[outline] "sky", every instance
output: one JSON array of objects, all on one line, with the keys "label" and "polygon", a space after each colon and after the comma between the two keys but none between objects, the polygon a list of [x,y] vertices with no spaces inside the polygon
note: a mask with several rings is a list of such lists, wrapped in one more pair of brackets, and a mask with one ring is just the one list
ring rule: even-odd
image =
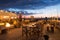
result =
[{"label": "sky", "polygon": [[34,13],[32,14],[28,14],[28,15],[25,13],[27,16],[31,16],[32,15],[36,17],[51,17],[52,16],[57,17],[57,14],[60,18],[59,14],[60,16],[60,0],[0,0],[0,9],[2,9],[6,10],[19,12],[20,11],[25,11],[29,13]]}]

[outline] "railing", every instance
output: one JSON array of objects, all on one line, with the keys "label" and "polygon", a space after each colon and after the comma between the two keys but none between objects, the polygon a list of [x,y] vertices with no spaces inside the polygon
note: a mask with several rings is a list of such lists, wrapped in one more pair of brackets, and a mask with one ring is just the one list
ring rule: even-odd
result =
[{"label": "railing", "polygon": [[35,27],[22,27],[22,40],[42,40],[42,28],[37,26]]}]

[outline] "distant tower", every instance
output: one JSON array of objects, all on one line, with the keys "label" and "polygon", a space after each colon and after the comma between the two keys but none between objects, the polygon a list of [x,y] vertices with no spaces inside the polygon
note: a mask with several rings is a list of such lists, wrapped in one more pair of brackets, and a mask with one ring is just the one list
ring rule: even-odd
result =
[{"label": "distant tower", "polygon": [[48,19],[46,16],[45,19],[46,23]]},{"label": "distant tower", "polygon": [[30,16],[32,22],[33,20],[34,22],[34,16]]}]

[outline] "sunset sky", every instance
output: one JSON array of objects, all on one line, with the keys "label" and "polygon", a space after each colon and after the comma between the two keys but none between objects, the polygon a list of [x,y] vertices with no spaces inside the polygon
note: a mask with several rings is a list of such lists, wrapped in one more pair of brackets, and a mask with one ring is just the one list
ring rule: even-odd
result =
[{"label": "sunset sky", "polygon": [[36,17],[51,17],[52,16],[57,17],[57,14],[60,18],[60,0],[1,0],[0,3],[0,9],[2,9],[6,10],[19,12],[20,11],[27,11],[29,13],[34,13],[29,15],[25,14],[28,16],[31,16],[32,15]]}]

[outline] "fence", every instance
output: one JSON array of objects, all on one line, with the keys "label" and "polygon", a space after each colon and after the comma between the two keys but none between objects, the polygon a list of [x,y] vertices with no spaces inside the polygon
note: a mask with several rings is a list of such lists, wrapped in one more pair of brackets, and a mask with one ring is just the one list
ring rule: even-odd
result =
[{"label": "fence", "polygon": [[42,40],[42,27],[39,26],[41,25],[37,26],[36,24],[36,27],[29,27],[25,26],[27,27],[22,27],[22,40]]}]

